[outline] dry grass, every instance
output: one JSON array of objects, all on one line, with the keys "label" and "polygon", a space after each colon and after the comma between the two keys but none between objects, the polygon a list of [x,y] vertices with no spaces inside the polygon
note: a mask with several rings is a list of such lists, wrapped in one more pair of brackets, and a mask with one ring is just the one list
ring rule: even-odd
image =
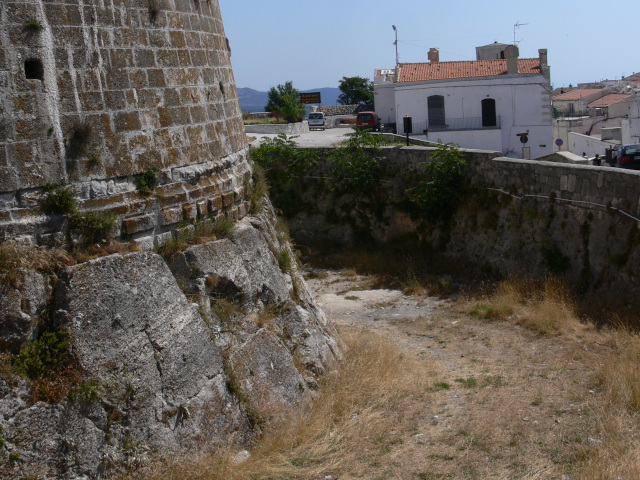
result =
[{"label": "dry grass", "polygon": [[542,283],[538,283],[521,279],[514,279],[501,283],[492,294],[473,300],[465,307],[471,315],[480,318],[494,320],[510,320],[524,327],[545,335],[555,335],[577,331],[581,328],[577,312],[577,305],[568,286],[556,278],[548,277]]},{"label": "dry grass", "polygon": [[77,263],[83,263],[90,260],[117,253],[123,255],[134,252],[138,252],[143,250],[134,242],[124,243],[114,241],[110,241],[105,243],[82,245],[70,252]]},{"label": "dry grass", "polygon": [[606,391],[612,405],[631,414],[640,414],[640,336],[631,332],[622,330],[611,333],[611,341],[613,345],[611,353],[602,359],[603,363],[600,370],[599,378],[602,386]]},{"label": "dry grass", "polygon": [[11,284],[15,286],[18,281],[18,273],[20,269],[28,269],[50,274],[65,264],[69,265],[75,263],[73,259],[67,254],[61,250],[35,246],[30,244],[7,241],[0,244],[0,284]]},{"label": "dry grass", "polygon": [[623,329],[603,333],[603,339],[609,339],[607,345],[609,351],[601,355],[596,375],[598,387],[605,394],[597,413],[597,421],[599,432],[597,453],[582,469],[582,478],[590,480],[617,478],[627,479],[640,478],[640,439],[638,435],[640,428],[640,339],[639,334]]},{"label": "dry grass", "polygon": [[349,476],[357,476],[372,469],[381,456],[388,454],[395,441],[388,438],[390,431],[399,428],[404,421],[404,406],[418,397],[425,399],[427,386],[434,381],[424,363],[420,364],[400,354],[380,337],[367,331],[361,331],[344,339],[349,348],[339,370],[326,377],[312,408],[301,407],[277,428],[264,434],[252,450],[250,458],[243,464],[234,463],[231,451],[211,456],[202,453],[168,460],[154,466],[153,471],[146,474],[148,479],[241,479],[324,478],[326,474],[336,477],[349,471]]}]

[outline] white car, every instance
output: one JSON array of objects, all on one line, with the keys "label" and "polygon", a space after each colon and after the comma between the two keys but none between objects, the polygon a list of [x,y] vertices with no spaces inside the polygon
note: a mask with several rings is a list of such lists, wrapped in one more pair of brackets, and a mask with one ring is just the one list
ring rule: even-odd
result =
[{"label": "white car", "polygon": [[325,118],[324,113],[320,112],[311,112],[308,116],[308,123],[309,129],[318,129],[325,130]]}]

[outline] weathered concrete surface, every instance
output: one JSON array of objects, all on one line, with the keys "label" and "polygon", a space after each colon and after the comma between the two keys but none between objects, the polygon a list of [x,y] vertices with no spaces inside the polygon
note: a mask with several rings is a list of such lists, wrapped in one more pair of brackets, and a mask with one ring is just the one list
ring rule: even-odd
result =
[{"label": "weathered concrete surface", "polygon": [[51,291],[49,279],[38,272],[23,269],[17,272],[14,282],[5,277],[0,280],[0,327],[0,351],[9,351],[15,354],[34,334],[37,318],[47,306],[47,297]]},{"label": "weathered concrete surface", "polygon": [[[97,399],[87,403],[80,398],[49,405],[39,402],[31,406],[24,400],[24,393],[6,383],[1,402],[7,455],[14,451],[23,460],[18,463],[25,476],[39,474],[72,478],[81,475],[96,476],[102,471],[134,461],[143,461],[152,452],[167,452],[206,440],[210,446],[228,440],[233,436],[241,440],[251,434],[252,428],[243,409],[228,389],[220,352],[203,320],[181,291],[162,258],[155,254],[140,252],[125,256],[113,255],[67,268],[58,286],[54,306],[54,320],[70,333],[73,354],[84,381],[93,381]],[[9,462],[0,468],[0,474],[15,474],[16,462]]]},{"label": "weathered concrete surface", "polygon": [[[294,259],[288,243],[278,240],[273,212],[269,205],[258,217],[248,217],[238,223],[231,237],[188,248],[173,266],[175,276],[160,256],[147,252],[108,256],[66,268],[60,273],[51,307],[54,321],[69,333],[77,379],[76,394],[58,403],[35,402],[29,382],[20,378],[0,379],[0,421],[6,448],[0,450],[0,477],[96,478],[116,472],[126,465],[135,466],[155,456],[190,447],[211,448],[229,441],[245,442],[256,432],[255,418],[276,418],[291,406],[311,398],[318,376],[341,355],[336,333],[310,293],[294,262],[286,273],[281,270],[276,257],[284,250]],[[31,313],[43,307],[29,293],[27,300],[15,299]],[[226,316],[217,308],[221,301],[232,307]],[[94,395],[89,398],[79,392],[84,384]]]},{"label": "weathered concrete surface", "polygon": [[295,257],[288,244],[278,241],[278,233],[274,230],[275,218],[273,211],[269,206],[258,216],[246,218],[239,222],[230,238],[188,248],[171,267],[177,278],[186,285],[186,290],[198,297],[201,308],[207,314],[214,329],[221,333],[216,337],[219,344],[223,346],[238,342],[242,344],[257,331],[255,324],[239,317],[230,322],[215,316],[216,304],[222,297],[240,306],[249,314],[258,312],[267,306],[273,311],[272,323],[281,335],[285,344],[293,356],[312,375],[321,374],[329,363],[340,357],[337,334],[311,295],[293,259],[289,272],[282,272],[276,257],[284,251],[291,260]]}]

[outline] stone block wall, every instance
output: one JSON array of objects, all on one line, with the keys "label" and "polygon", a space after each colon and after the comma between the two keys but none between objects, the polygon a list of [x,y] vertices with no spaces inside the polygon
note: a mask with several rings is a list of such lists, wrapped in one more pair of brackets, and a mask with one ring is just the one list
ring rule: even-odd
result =
[{"label": "stone block wall", "polygon": [[[58,225],[40,213],[41,187],[47,184],[71,185],[77,193],[81,208],[110,209],[120,215],[122,232],[136,236],[146,232],[162,233],[175,223],[219,211],[219,202],[234,215],[244,215],[244,188],[249,170],[246,160],[246,142],[230,59],[230,48],[225,34],[217,1],[171,0],[15,0],[4,0],[0,6],[0,238],[27,236],[39,242],[60,230]],[[140,197],[133,186],[136,176],[152,169],[159,169],[160,186],[154,197]]]},{"label": "stone block wall", "polygon": [[306,175],[289,184],[272,186],[270,193],[274,206],[282,211],[288,222],[292,236],[298,244],[321,249],[357,247],[367,247],[372,243],[391,246],[413,245],[453,261],[469,272],[516,274],[540,278],[550,274],[562,275],[582,293],[613,294],[616,299],[633,302],[637,299],[637,272],[640,268],[640,238],[638,234],[640,214],[640,172],[622,169],[502,158],[498,152],[463,150],[467,166],[463,172],[473,187],[459,190],[460,201],[453,216],[443,221],[430,219],[410,198],[408,192],[422,177],[431,147],[388,147],[375,154],[380,166],[378,180],[365,190],[356,192],[336,189],[329,179],[332,167],[324,158],[327,152],[321,151],[321,161]]},{"label": "stone block wall", "polygon": [[467,174],[475,181],[495,186],[520,195],[539,195],[573,202],[576,206],[583,202],[617,208],[640,219],[640,172],[612,167],[603,167],[503,158],[495,158],[488,162],[470,162]]}]

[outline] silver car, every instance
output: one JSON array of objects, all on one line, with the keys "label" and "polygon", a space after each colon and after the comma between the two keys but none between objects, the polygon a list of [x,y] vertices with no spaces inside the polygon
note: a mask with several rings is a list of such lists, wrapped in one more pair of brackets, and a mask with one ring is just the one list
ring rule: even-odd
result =
[{"label": "silver car", "polygon": [[325,130],[325,120],[324,113],[320,112],[311,112],[308,116],[308,123],[309,129],[318,129]]}]

